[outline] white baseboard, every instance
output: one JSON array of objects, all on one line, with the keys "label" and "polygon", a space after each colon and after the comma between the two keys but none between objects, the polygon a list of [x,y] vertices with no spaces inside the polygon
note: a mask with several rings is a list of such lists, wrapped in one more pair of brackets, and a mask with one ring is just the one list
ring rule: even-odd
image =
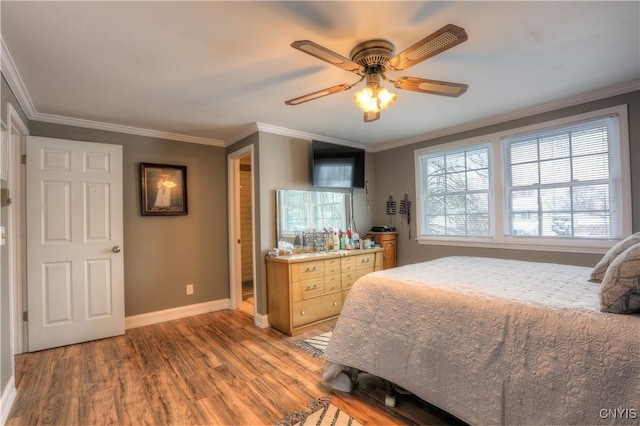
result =
[{"label": "white baseboard", "polygon": [[270,324],[268,320],[268,315],[258,314],[260,313],[255,313],[254,319],[254,323],[257,327],[262,328],[266,328],[270,327]]},{"label": "white baseboard", "polygon": [[3,390],[0,402],[0,425],[4,425],[8,417],[9,413],[11,409],[16,396],[16,392],[15,385],[14,376],[12,376],[6,386]]},{"label": "white baseboard", "polygon": [[204,313],[228,309],[230,305],[230,299],[222,299],[220,300],[207,302],[180,307],[131,316],[125,318],[125,329],[134,328],[158,323],[187,317]]}]

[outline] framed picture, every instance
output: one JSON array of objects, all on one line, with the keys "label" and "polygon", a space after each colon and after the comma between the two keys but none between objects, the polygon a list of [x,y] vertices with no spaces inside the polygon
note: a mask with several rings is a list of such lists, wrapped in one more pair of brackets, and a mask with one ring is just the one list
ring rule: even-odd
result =
[{"label": "framed picture", "polygon": [[186,166],[181,166],[147,163],[140,163],[141,198],[142,216],[165,216],[184,215],[188,214],[187,199],[187,183]]}]

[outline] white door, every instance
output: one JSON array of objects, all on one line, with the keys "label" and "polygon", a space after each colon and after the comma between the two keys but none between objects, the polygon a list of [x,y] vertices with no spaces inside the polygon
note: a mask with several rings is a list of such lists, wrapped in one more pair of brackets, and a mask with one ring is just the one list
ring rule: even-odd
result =
[{"label": "white door", "polygon": [[122,146],[36,137],[27,137],[27,204],[27,224],[28,350],[32,351],[124,334],[124,273],[122,247],[123,238],[122,179]]}]

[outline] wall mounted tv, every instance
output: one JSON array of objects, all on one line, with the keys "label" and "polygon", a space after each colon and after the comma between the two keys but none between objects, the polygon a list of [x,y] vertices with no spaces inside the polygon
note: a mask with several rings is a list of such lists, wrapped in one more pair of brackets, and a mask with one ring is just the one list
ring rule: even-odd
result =
[{"label": "wall mounted tv", "polygon": [[311,145],[312,157],[312,167],[311,169],[312,185],[320,187],[349,188],[364,188],[365,180],[365,172],[364,168],[365,156],[365,151],[362,149],[346,146],[317,141],[313,140]]}]

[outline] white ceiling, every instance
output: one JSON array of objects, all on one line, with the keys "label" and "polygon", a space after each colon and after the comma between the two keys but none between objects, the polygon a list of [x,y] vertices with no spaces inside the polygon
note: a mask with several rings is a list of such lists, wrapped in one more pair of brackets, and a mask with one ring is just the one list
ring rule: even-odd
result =
[{"label": "white ceiling", "polygon": [[[505,114],[616,87],[634,86],[640,79],[640,1],[495,2],[472,1],[386,2],[277,2],[221,1],[103,2],[5,1],[0,2],[2,40],[7,51],[3,53],[2,70],[13,69],[11,81],[31,119],[94,127],[157,132],[178,139],[225,145],[257,125],[356,144],[373,150],[476,122],[484,122]],[[466,29],[468,41],[408,69],[402,75],[469,84],[468,92],[457,99],[399,90],[397,102],[376,121],[367,124],[351,99],[357,88],[295,106],[284,105],[287,99],[342,83],[356,82],[357,76],[289,47],[293,40],[310,39],[346,57],[357,43],[372,38],[387,38],[401,51],[449,22]]]}]

